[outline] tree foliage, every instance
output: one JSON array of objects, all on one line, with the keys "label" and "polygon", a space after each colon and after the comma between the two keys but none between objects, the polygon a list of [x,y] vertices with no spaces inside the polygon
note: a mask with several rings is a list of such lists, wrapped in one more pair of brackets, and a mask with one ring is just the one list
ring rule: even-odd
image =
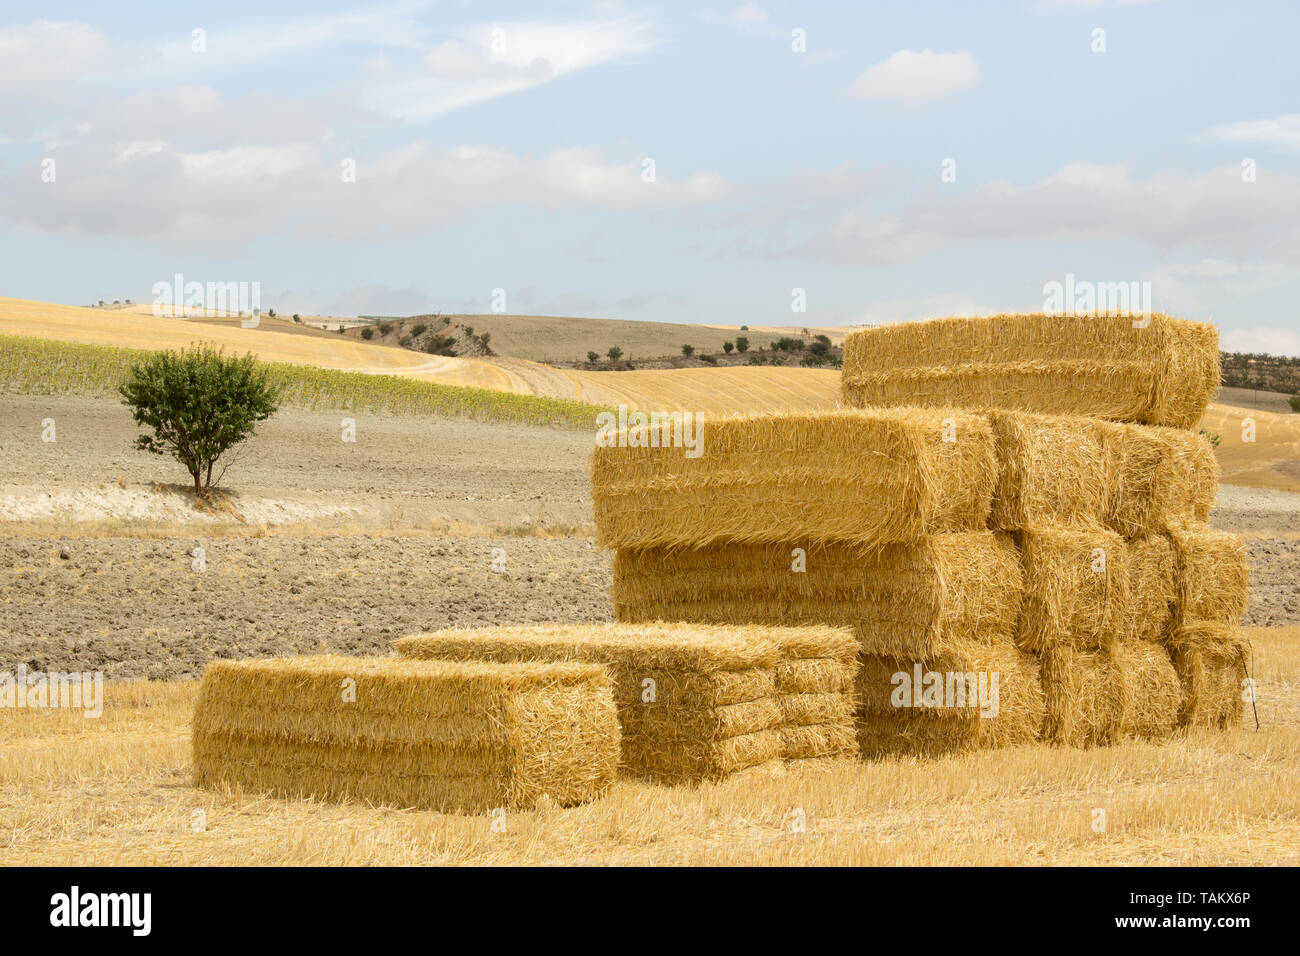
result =
[{"label": "tree foliage", "polygon": [[197,347],[177,353],[161,352],[132,367],[128,380],[118,388],[125,405],[131,406],[135,423],[152,428],[153,434],[136,437],[136,449],[175,457],[187,470],[193,479],[196,495],[202,495],[213,486],[213,466],[224,453],[254,434],[256,424],[269,418],[277,410],[281,396],[280,389],[271,384],[266,373],[251,355],[228,357],[209,347]]}]

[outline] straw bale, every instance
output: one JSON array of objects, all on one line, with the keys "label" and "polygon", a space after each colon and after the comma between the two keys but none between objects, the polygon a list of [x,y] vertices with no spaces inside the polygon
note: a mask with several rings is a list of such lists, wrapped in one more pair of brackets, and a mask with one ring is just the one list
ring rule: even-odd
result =
[{"label": "straw bale", "polygon": [[[921,658],[863,654],[856,689],[856,704],[864,714],[914,716],[922,720],[975,719],[985,723],[1003,720],[1012,724],[1037,726],[1043,715],[1037,663],[1032,656],[1020,653],[1008,639],[989,644],[972,641],[955,642],[939,654]],[[981,679],[988,697],[981,717],[980,685]],[[930,697],[926,690],[932,687],[938,697]]]},{"label": "straw bale", "polygon": [[1110,451],[1113,424],[1096,419],[1073,416],[1051,416],[1001,410],[989,410],[1000,472],[992,504],[991,526],[1006,530],[1029,530],[1043,525],[1068,526],[1097,526],[1105,517],[1115,482]]},{"label": "straw bale", "polygon": [[1128,599],[1127,547],[1117,534],[1103,529],[1082,530],[1045,527],[1018,535],[1024,570],[1024,602],[1016,638],[1021,650],[1038,653],[1064,644],[1081,650],[1099,650],[1115,642],[1127,627]]},{"label": "straw bale", "polygon": [[782,758],[785,747],[782,728],[772,728],[751,733],[711,740],[700,739],[688,741],[651,735],[625,735],[623,742],[623,762],[634,772],[653,781],[665,783],[684,783],[720,779],[736,772]]},{"label": "straw bale", "polygon": [[983,417],[953,410],[841,410],[722,419],[705,423],[702,454],[692,459],[674,447],[596,447],[590,469],[598,543],[608,548],[697,547],[716,542],[762,543],[791,542],[804,546],[832,540],[874,547],[887,543],[914,541],[928,533],[984,528],[997,472],[990,427]]},{"label": "straw bale", "polygon": [[805,547],[806,570],[793,570],[792,547],[784,544],[761,545],[717,544],[697,549],[624,549],[615,555],[613,595],[616,613],[621,622],[663,618],[710,623],[753,623],[765,625],[834,625],[852,628],[861,649],[870,653],[923,656],[937,653],[955,639],[997,640],[1012,635],[1020,608],[1022,574],[1017,550],[1007,537],[983,531],[928,536],[916,545],[900,545],[866,552],[840,543]]},{"label": "straw bale", "polygon": [[825,724],[803,725],[787,725],[780,730],[783,743],[783,754],[787,760],[796,760],[826,758],[853,758],[859,755],[858,739],[852,716],[848,719]]},{"label": "straw bale", "polygon": [[857,406],[931,406],[983,408],[994,395],[1000,407],[1053,414],[1070,414],[1183,428],[1195,426],[1219,384],[1218,332],[1214,326],[1153,314],[1145,327],[1135,328],[1133,316],[1016,314],[893,324],[850,333],[845,339],[842,394],[846,404]]},{"label": "straw bale", "polygon": [[1045,649],[1040,658],[1042,685],[1046,709],[1043,731],[1044,739],[1053,743],[1081,747],[1109,744],[1119,739],[1128,705],[1127,695],[1131,688],[1125,680],[1120,660],[1116,656],[1117,647],[1098,652],[1081,650],[1066,644]]},{"label": "straw bale", "polygon": [[657,621],[635,625],[525,625],[450,631],[405,637],[395,643],[402,656],[462,660],[573,660],[603,664],[610,672],[622,727],[624,767],[631,773],[672,781],[717,777],[782,755],[779,730],[787,719],[776,684],[776,667],[800,653],[839,655],[851,636],[827,627],[800,629],[754,626],[707,626]]},{"label": "straw bale", "polygon": [[[1044,705],[1036,658],[1016,651],[1008,639],[994,644],[967,642],[955,645],[941,654],[922,661],[864,655],[858,683],[858,736],[862,756],[911,755],[932,756],[1027,743],[1037,740],[1043,720]],[[931,674],[939,674],[944,694],[941,703],[955,705],[960,702],[958,674],[966,686],[978,689],[980,674],[984,675],[988,703],[996,702],[996,713],[990,706],[984,713],[966,697],[966,706],[919,707],[894,705],[906,702],[899,692],[905,676],[915,692],[919,665],[922,692]],[[923,692],[918,702],[927,702]]]},{"label": "straw bale", "polygon": [[1146,641],[1124,641],[1115,648],[1115,655],[1118,671],[1126,686],[1123,696],[1125,707],[1119,730],[1121,736],[1157,740],[1169,737],[1177,726],[1182,700],[1181,685],[1169,653],[1163,645]]},{"label": "straw bale", "polygon": [[479,812],[497,807],[531,807],[544,795],[565,806],[593,799],[608,790],[618,764],[620,735],[610,679],[600,666],[577,663],[481,664],[324,656],[213,662],[205,671],[193,725],[195,785],[212,788],[229,785],[278,795],[357,800],[437,810]]},{"label": "straw bale", "polygon": [[1199,623],[1181,626],[1175,630],[1171,644],[1174,666],[1182,686],[1182,707],[1178,720],[1181,726],[1228,728],[1240,724],[1244,711],[1249,647],[1242,635],[1233,626],[1217,623]]},{"label": "straw bale", "polygon": [[1249,568],[1245,542],[1240,536],[1198,523],[1170,530],[1169,536],[1174,548],[1177,592],[1175,619],[1178,625],[1202,623],[1237,624],[1245,612],[1249,597]]},{"label": "straw bale", "polygon": [[1129,628],[1125,638],[1129,640],[1162,642],[1167,640],[1177,602],[1175,558],[1173,546],[1167,535],[1151,534],[1127,542],[1128,558]]},{"label": "straw bale", "polygon": [[1003,530],[1034,530],[1042,526],[1081,527],[1105,525],[1126,538],[1160,531],[1172,525],[1205,519],[1217,490],[1217,464],[1206,436],[1188,430],[1111,422],[1093,418],[986,409],[993,431],[1000,472],[991,508],[991,526]]},{"label": "straw bale", "polygon": [[1204,435],[1183,429],[1127,424],[1111,424],[1109,440],[1113,482],[1110,505],[1105,518],[1107,525],[1126,538],[1163,530],[1183,523],[1206,520],[1217,492],[1218,468],[1212,446]]}]

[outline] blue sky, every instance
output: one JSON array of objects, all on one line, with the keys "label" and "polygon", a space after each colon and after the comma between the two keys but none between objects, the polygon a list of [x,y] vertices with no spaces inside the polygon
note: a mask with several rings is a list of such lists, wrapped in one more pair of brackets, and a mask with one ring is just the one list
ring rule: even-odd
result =
[{"label": "blue sky", "polygon": [[[1149,282],[1154,307],[1220,324],[1225,347],[1300,354],[1300,109],[1294,51],[1300,8],[1291,3],[1093,2],[919,3],[524,4],[380,3],[7,4],[0,24],[0,295],[71,303],[126,297],[149,302],[153,284],[181,272],[188,280],[261,282],[263,303],[279,310],[339,314],[491,310],[493,290],[504,289],[507,311],[688,322],[832,325],[1043,307],[1045,282]],[[794,288],[805,289],[807,312],[791,312]]]}]

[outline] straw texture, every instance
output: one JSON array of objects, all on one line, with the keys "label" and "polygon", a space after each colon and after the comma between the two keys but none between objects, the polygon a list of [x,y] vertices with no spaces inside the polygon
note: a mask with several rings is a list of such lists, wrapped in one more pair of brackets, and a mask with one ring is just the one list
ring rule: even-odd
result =
[{"label": "straw texture", "polygon": [[992,641],[1012,635],[1020,609],[1022,574],[1016,549],[1007,537],[981,531],[928,536],[918,544],[867,551],[840,544],[805,547],[804,571],[796,571],[791,546],[723,544],[696,549],[624,549],[615,555],[613,596],[616,614],[621,621],[643,621],[663,618],[706,623],[754,623],[768,625],[834,625],[852,628],[863,652],[922,657],[940,652],[954,639]]},{"label": "straw texture", "polygon": [[1070,315],[1012,314],[988,317],[939,319],[890,325],[849,333],[844,345],[843,399],[852,406],[894,405],[980,408],[994,403],[1003,408],[1189,428],[1199,420],[1220,382],[1217,328],[1153,314],[1145,328],[1134,328],[1133,317],[1125,315]]},{"label": "straw texture", "polygon": [[607,548],[698,547],[714,542],[815,544],[830,541],[870,546],[915,541],[927,533],[984,528],[996,473],[990,426],[984,417],[953,411],[890,409],[767,415],[709,421],[703,429],[703,454],[689,459],[681,448],[596,447],[590,468],[598,543]]},{"label": "straw texture", "polygon": [[205,671],[194,721],[193,746],[195,785],[211,788],[229,786],[286,796],[369,802],[450,811],[480,812],[498,807],[529,808],[545,795],[563,806],[581,803],[602,795],[613,781],[619,754],[619,729],[609,676],[590,663],[491,665],[322,656],[318,657],[212,662]]}]

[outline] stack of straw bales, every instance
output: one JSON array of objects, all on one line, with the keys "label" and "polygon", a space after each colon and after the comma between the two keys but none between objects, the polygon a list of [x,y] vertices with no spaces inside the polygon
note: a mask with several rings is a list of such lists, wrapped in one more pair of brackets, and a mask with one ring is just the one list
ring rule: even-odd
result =
[{"label": "stack of straw bales", "polygon": [[846,340],[843,395],[849,403],[963,405],[988,417],[1000,468],[988,525],[1016,542],[1024,577],[1024,597],[1014,639],[1020,649],[1037,657],[1045,705],[1044,738],[1080,746],[1105,743],[1128,736],[1164,737],[1180,725],[1229,726],[1241,719],[1245,650],[1235,628],[1245,607],[1248,585],[1243,542],[1206,524],[1218,485],[1212,445],[1192,429],[1218,384],[1216,329],[1156,315],[1145,325],[1128,317],[1018,316],[909,323],[853,333]]},{"label": "stack of straw bales", "polygon": [[663,782],[691,782],[722,777],[772,760],[856,755],[851,689],[856,673],[856,646],[849,632],[826,626],[800,628],[704,626],[656,623],[641,625],[528,625],[447,631],[401,638],[395,646],[405,658],[511,663],[553,661],[603,665],[611,675],[622,732],[622,765],[627,772]]},{"label": "stack of straw bales", "polygon": [[193,726],[193,751],[196,785],[212,788],[235,787],[285,796],[369,802],[449,811],[481,812],[497,808],[530,808],[543,796],[567,806],[602,796],[613,781],[619,759],[619,725],[610,677],[602,667],[581,662],[495,664],[323,656],[214,662],[205,671]]},{"label": "stack of straw bales", "polygon": [[[994,433],[987,417],[966,412],[928,409],[866,409],[737,418],[707,424],[703,456],[687,459],[681,449],[628,441],[596,449],[591,470],[599,541],[616,549],[614,599],[618,619],[629,622],[675,619],[705,624],[806,625],[821,623],[851,627],[862,669],[857,685],[859,725],[889,724],[882,734],[900,749],[949,750],[1035,739],[1044,717],[1035,661],[1013,645],[1021,605],[1023,573],[1014,543],[987,528],[997,477]],[[906,705],[890,701],[896,674],[911,676],[918,670],[923,677],[938,669],[971,677],[970,696],[992,690],[997,706],[974,706],[949,694],[936,704],[918,689]],[[990,686],[988,668],[1002,667],[997,684]]]}]

